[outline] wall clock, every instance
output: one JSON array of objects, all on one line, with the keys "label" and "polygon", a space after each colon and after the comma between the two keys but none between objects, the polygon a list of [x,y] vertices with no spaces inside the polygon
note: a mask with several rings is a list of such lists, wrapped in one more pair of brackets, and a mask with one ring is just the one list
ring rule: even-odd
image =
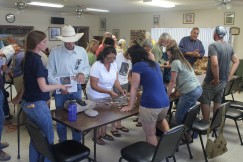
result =
[{"label": "wall clock", "polygon": [[10,13],[6,15],[6,21],[9,23],[13,23],[15,20],[15,15]]}]

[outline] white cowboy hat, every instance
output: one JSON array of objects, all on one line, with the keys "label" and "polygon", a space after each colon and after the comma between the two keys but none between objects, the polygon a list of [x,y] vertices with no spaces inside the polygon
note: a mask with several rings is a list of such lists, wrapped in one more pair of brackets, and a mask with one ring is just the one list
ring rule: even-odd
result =
[{"label": "white cowboy hat", "polygon": [[75,42],[79,40],[83,35],[85,33],[77,33],[77,35],[74,29],[71,25],[64,25],[66,26],[62,27],[62,31],[61,34],[63,35],[59,36],[56,36],[56,37],[64,42]]}]

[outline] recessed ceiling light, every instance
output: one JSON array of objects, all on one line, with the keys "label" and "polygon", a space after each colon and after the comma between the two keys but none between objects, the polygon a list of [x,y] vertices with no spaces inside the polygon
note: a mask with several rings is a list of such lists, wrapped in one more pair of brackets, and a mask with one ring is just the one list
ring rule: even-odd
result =
[{"label": "recessed ceiling light", "polygon": [[38,2],[34,2],[35,1],[26,4],[30,5],[34,5],[39,6],[49,7],[60,8],[64,7],[64,5],[51,3]]},{"label": "recessed ceiling light", "polygon": [[147,0],[142,0],[144,1],[140,1],[144,4],[147,4],[148,5],[160,7],[167,8],[171,8],[175,7],[175,3],[162,0],[149,0],[151,1]]}]

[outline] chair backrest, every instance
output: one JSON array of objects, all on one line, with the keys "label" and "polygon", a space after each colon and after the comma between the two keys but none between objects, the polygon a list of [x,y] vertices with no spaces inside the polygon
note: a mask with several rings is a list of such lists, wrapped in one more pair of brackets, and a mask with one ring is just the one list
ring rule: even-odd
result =
[{"label": "chair backrest", "polygon": [[[214,114],[213,119],[212,117],[212,121],[210,127],[211,130],[214,130],[219,127],[222,121],[223,117],[225,117],[225,115],[229,107],[229,104],[231,103],[228,102],[223,104],[219,107],[221,108],[218,108]],[[225,111],[223,114],[223,109],[225,106]],[[224,120],[223,122],[225,122]]]},{"label": "chair backrest", "polygon": [[41,154],[46,157],[51,161],[54,162],[56,161],[54,157],[52,152],[51,145],[50,145],[46,136],[41,130],[34,122],[29,119],[28,119],[25,124],[26,127],[32,141],[37,151]]},{"label": "chair backrest", "polygon": [[228,81],[224,90],[224,97],[230,94],[231,94],[231,92],[232,86],[235,80],[235,78],[231,79],[230,81]]},{"label": "chair backrest", "polygon": [[235,79],[232,85],[230,92],[231,94],[235,93],[238,89],[240,85],[240,84],[242,81],[242,77],[239,77],[235,78]]},{"label": "chair backrest", "polygon": [[186,131],[192,128],[193,122],[194,122],[196,118],[198,113],[199,113],[200,109],[200,104],[198,104],[194,106],[189,109],[186,114],[184,118],[183,123],[185,127],[185,129]]},{"label": "chair backrest", "polygon": [[157,146],[153,157],[152,162],[159,162],[168,157],[174,156],[173,155],[176,150],[180,140],[185,128],[184,129],[184,125],[180,125],[171,129],[167,132],[163,134],[159,141]]}]

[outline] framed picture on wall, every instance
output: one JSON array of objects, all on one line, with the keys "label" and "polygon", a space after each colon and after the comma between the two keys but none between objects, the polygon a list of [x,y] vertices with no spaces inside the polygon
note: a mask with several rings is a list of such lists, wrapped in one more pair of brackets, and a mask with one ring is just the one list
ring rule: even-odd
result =
[{"label": "framed picture on wall", "polygon": [[120,30],[118,29],[113,29],[112,32],[112,34],[116,36],[117,40],[121,39],[120,38]]},{"label": "framed picture on wall", "polygon": [[159,27],[160,23],[160,15],[154,15],[153,18],[153,26],[155,27]]},{"label": "framed picture on wall", "polygon": [[60,36],[61,34],[61,28],[59,27],[49,27],[48,30],[49,40],[52,41],[61,41],[57,38],[56,37],[56,36]]},{"label": "framed picture on wall", "polygon": [[224,15],[224,24],[227,25],[234,25],[234,23],[235,13],[233,12],[225,12]]},{"label": "framed picture on wall", "polygon": [[146,30],[131,30],[130,33],[130,37],[131,43],[134,39],[135,40],[140,44],[144,41],[146,32]]},{"label": "framed picture on wall", "polygon": [[106,29],[106,18],[100,18],[100,31],[105,31]]},{"label": "framed picture on wall", "polygon": [[194,24],[195,14],[193,13],[187,13],[183,14],[183,24]]}]

